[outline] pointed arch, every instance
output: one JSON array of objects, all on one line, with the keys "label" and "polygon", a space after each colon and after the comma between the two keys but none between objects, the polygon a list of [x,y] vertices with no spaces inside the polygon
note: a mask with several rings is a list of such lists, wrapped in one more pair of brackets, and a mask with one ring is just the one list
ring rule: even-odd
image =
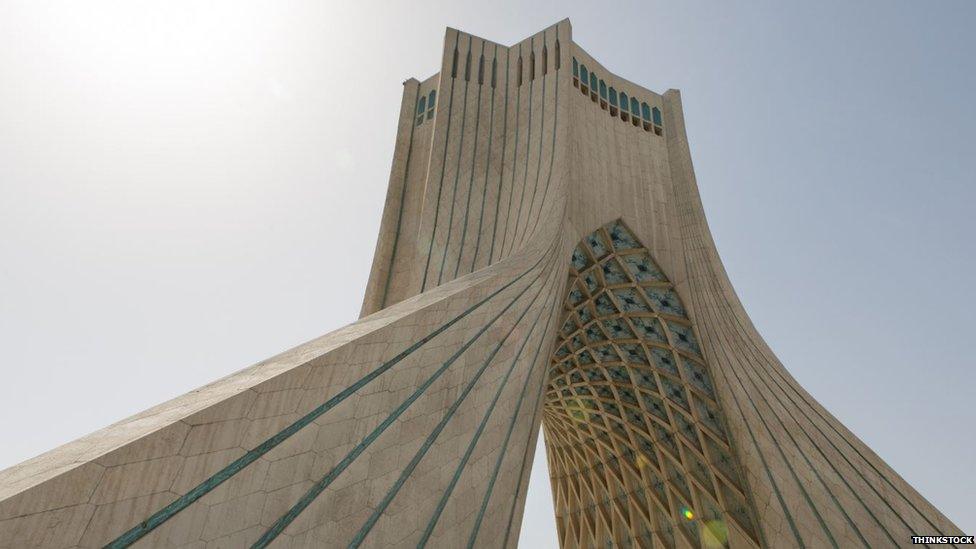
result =
[{"label": "pointed arch", "polygon": [[[630,229],[618,219],[585,236],[572,253],[560,327],[549,363],[543,421],[551,479],[557,494],[556,511],[559,530],[573,538],[573,547],[604,546],[603,540],[588,525],[594,515],[635,517],[639,523],[609,521],[607,539],[629,539],[642,536],[650,524],[672,547],[680,536],[683,545],[699,546],[699,536],[723,540],[733,525],[759,547],[755,507],[740,494],[744,479],[724,421],[710,368],[699,343],[698,333],[672,283]],[[620,498],[614,484],[644,487],[630,497]],[[608,475],[619,481],[608,485]]]}]

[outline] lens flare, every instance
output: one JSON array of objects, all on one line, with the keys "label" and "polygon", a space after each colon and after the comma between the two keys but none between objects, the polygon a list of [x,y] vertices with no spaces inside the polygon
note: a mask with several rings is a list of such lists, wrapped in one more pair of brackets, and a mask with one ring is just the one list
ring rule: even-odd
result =
[{"label": "lens flare", "polygon": [[686,507],[682,507],[680,511],[682,516],[688,520],[693,520],[694,518],[694,514],[690,508]]}]

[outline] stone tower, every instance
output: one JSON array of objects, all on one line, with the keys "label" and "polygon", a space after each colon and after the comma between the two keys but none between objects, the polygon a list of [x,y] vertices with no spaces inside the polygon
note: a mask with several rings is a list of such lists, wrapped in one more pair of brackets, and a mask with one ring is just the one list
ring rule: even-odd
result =
[{"label": "stone tower", "polygon": [[695,181],[678,91],[655,93],[611,73],[573,41],[570,21],[563,21],[509,47],[448,28],[439,73],[426,79],[405,81],[389,190],[360,321],[0,473],[0,547],[416,547],[515,547],[538,427],[544,431],[562,547],[882,547],[908,545],[912,534],[959,533],[958,529],[800,387],[757,334],[727,278],[707,226]]}]

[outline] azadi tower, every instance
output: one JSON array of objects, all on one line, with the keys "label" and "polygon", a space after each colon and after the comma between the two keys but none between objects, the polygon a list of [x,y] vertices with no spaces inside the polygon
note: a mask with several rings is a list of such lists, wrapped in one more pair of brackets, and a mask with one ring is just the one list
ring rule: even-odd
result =
[{"label": "azadi tower", "polygon": [[959,534],[957,528],[797,384],[757,333],[730,285],[706,223],[691,162],[679,91],[656,93],[611,73],[573,41],[570,21],[563,21],[509,47],[448,29],[439,73],[423,81],[406,80],[386,204],[361,318],[357,322],[0,473],[0,547],[516,547],[538,429],[544,432],[561,547],[886,547],[910,545],[912,534]]}]

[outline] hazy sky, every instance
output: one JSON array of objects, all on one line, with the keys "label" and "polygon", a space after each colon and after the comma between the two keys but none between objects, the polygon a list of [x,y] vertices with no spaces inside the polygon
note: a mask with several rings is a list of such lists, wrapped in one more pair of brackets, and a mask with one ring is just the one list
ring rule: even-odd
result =
[{"label": "hazy sky", "polygon": [[[709,223],[730,277],[755,324],[785,365],[813,395],[966,532],[976,533],[974,365],[976,184],[976,6],[975,2],[541,2],[290,2],[192,1],[51,2],[0,0],[0,468],[14,464],[356,319],[375,243],[389,172],[403,79],[436,73],[445,25],[508,44],[570,16],[576,40],[613,72],[657,91],[681,88],[691,148]],[[537,454],[522,537],[525,547],[555,547],[551,500],[542,455]]]}]

